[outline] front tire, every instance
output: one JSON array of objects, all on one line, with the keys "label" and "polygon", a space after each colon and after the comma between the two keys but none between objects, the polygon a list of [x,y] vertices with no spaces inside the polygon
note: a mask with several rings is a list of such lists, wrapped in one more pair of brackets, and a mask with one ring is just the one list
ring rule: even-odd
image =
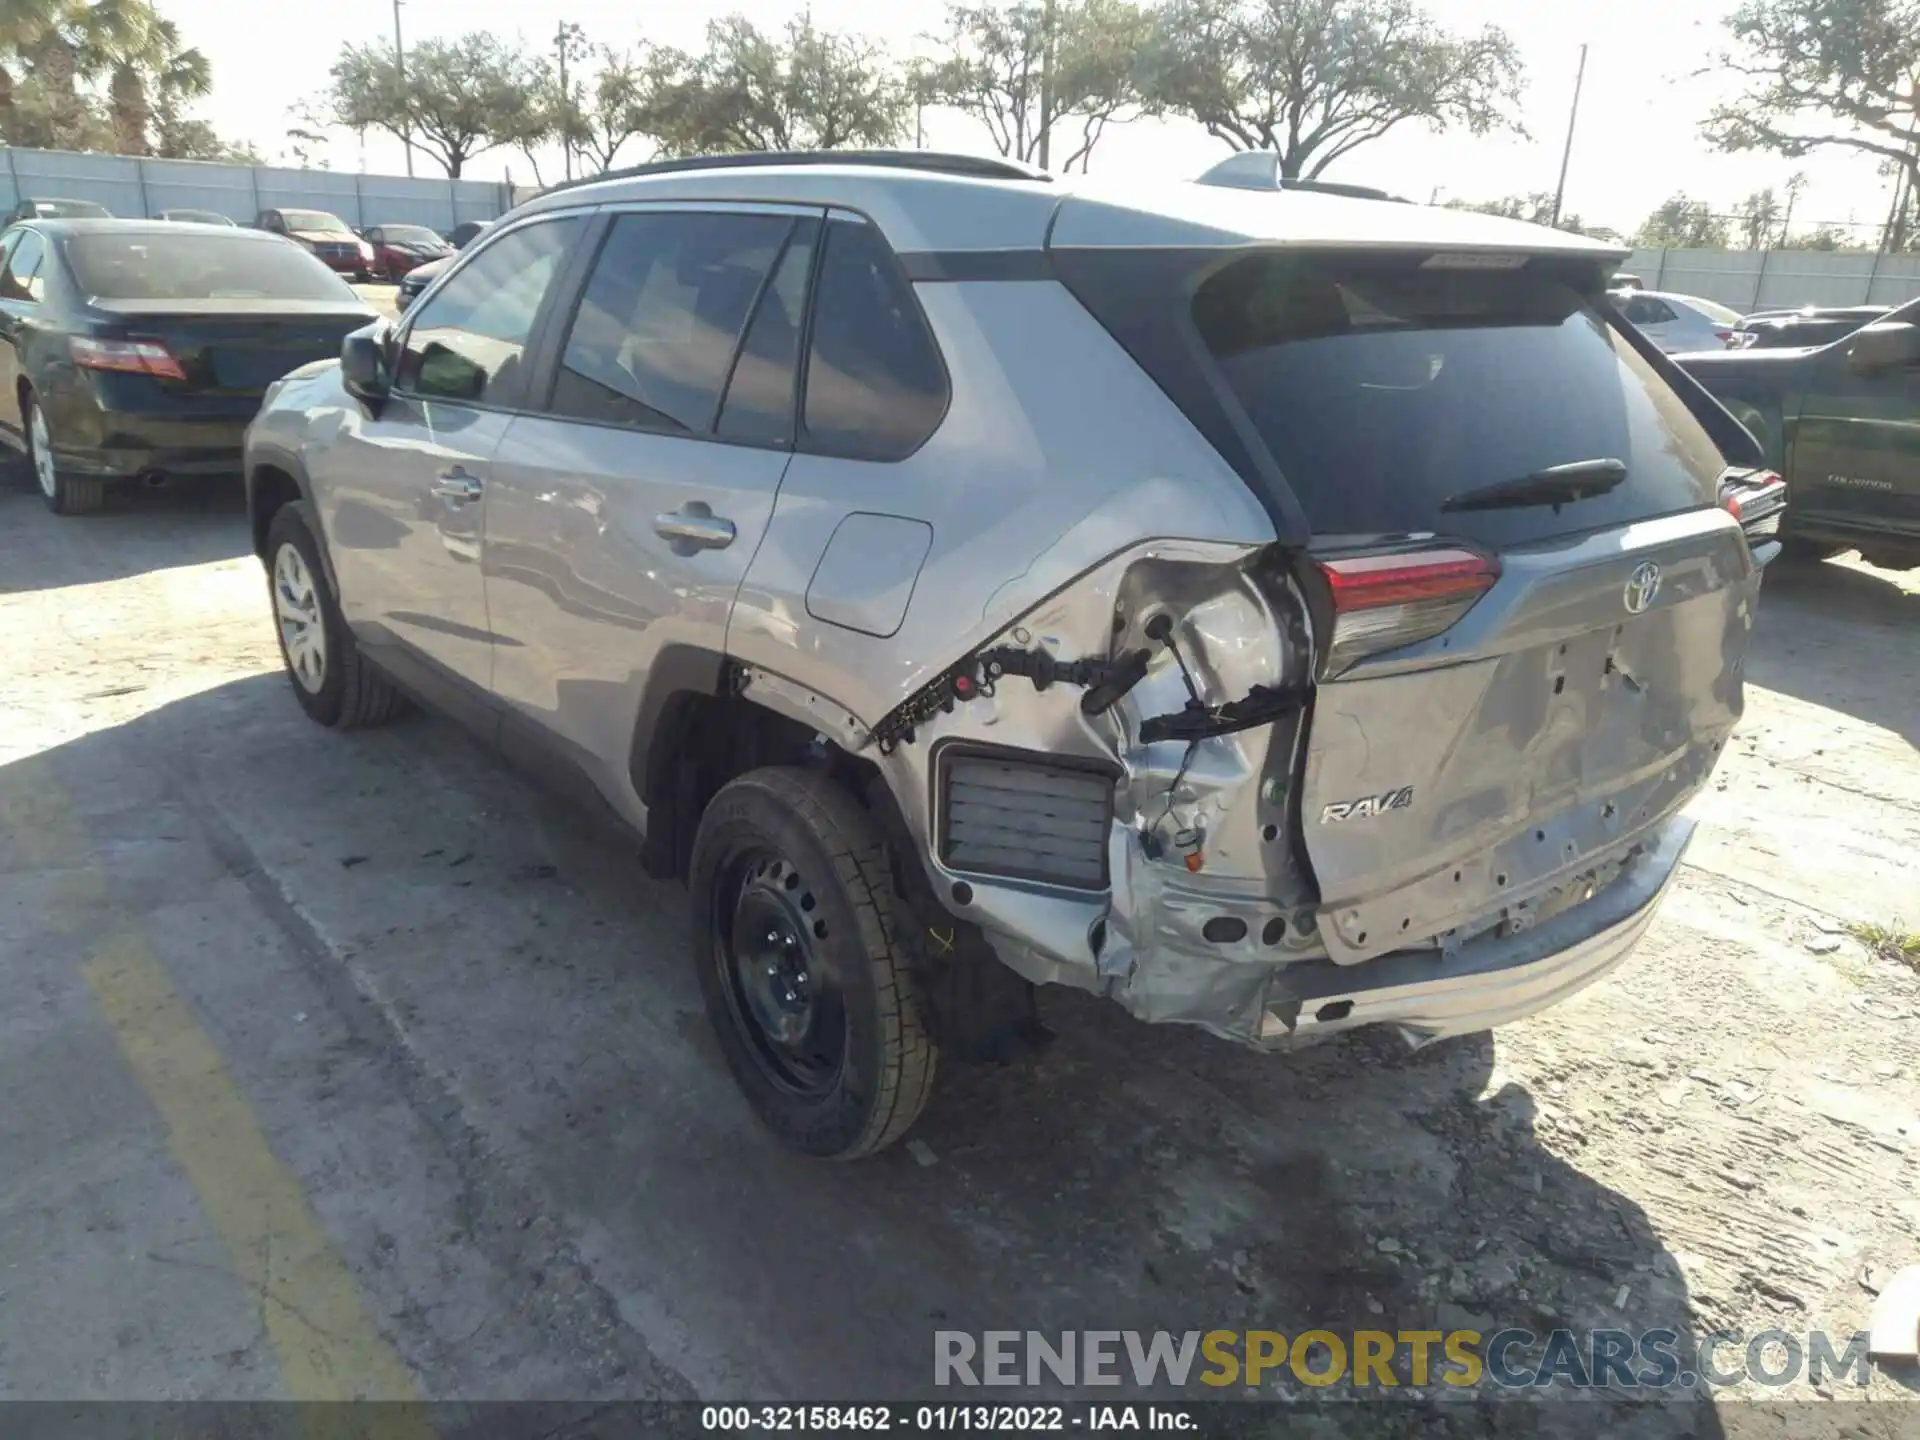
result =
[{"label": "front tire", "polygon": [[767,768],[739,777],[720,790],[702,815],[691,859],[695,954],[703,997],[730,1070],[760,1119],[784,1142],[814,1157],[851,1160],[882,1150],[905,1135],[931,1094],[938,1053],[924,1027],[905,947],[897,930],[887,850],[878,829],[853,797],[827,776],[803,769]]},{"label": "front tire", "polygon": [[267,532],[268,585],[282,656],[296,698],[310,719],[331,728],[348,729],[381,724],[393,718],[405,705],[399,692],[359,654],[353,635],[344,622],[321,560],[305,503],[292,501],[274,513]]},{"label": "front tire", "polygon": [[75,476],[59,473],[55,461],[54,448],[43,410],[32,391],[23,396],[23,430],[27,443],[28,460],[44,502],[53,513],[66,516],[94,513],[104,507],[105,483],[100,478]]}]

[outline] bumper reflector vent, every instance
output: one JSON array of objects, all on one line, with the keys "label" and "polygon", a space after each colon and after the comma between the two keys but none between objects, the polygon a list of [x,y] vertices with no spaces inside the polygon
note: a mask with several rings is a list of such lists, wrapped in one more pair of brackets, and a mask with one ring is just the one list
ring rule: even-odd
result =
[{"label": "bumper reflector vent", "polygon": [[1114,779],[1104,771],[1043,761],[964,753],[949,755],[940,769],[944,786],[939,857],[948,868],[1091,890],[1104,889],[1108,883],[1106,846],[1112,810]]}]

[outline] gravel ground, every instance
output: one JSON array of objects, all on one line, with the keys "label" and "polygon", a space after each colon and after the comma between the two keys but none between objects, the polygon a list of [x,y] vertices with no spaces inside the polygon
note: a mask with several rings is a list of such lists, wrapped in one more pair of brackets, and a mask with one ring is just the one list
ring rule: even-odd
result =
[{"label": "gravel ground", "polygon": [[[857,1167],[802,1164],[759,1134],[724,1074],[685,954],[685,900],[433,717],[345,737],[308,725],[286,693],[238,500],[213,491],[138,493],[95,520],[57,520],[13,476],[0,483],[0,1086],[0,1398],[321,1396],[329,1385],[448,1398],[904,1398],[928,1392],[934,1329],[1672,1328],[1680,1335],[1863,1330],[1876,1285],[1920,1256],[1920,978],[1856,935],[1920,921],[1920,579],[1841,560],[1769,576],[1739,736],[1694,809],[1702,825],[1683,875],[1637,956],[1610,980],[1532,1022],[1414,1055],[1364,1035],[1295,1056],[1259,1057],[1065,993],[1044,1000],[1056,1042],[1016,1067],[952,1069],[909,1146]],[[1880,1433],[1884,1409],[1770,1403],[1862,1392],[1803,1378],[1777,1392],[1742,1384],[1690,1405],[1549,1408],[1568,1433]],[[1866,1397],[1909,1399],[1906,1374],[1884,1370]],[[258,1142],[191,1117],[225,1105]],[[1533,1429],[1508,1405],[1471,1428]]]}]

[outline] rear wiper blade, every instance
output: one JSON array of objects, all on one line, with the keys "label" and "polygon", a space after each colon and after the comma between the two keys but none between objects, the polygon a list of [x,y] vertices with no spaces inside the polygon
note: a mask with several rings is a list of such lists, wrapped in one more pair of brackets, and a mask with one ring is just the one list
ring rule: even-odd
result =
[{"label": "rear wiper blade", "polygon": [[1624,462],[1614,458],[1599,458],[1560,465],[1449,497],[1440,504],[1443,511],[1469,511],[1544,505],[1557,506],[1607,493],[1624,482],[1629,472]]}]

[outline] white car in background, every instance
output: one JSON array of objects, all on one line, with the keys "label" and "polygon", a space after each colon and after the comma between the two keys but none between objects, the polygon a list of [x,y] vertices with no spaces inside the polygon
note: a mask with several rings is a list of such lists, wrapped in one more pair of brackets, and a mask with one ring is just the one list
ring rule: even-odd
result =
[{"label": "white car in background", "polygon": [[1622,316],[1652,339],[1664,353],[1671,354],[1725,349],[1734,337],[1741,320],[1740,314],[1718,303],[1695,296],[1635,289],[1610,291],[1611,299]]}]

